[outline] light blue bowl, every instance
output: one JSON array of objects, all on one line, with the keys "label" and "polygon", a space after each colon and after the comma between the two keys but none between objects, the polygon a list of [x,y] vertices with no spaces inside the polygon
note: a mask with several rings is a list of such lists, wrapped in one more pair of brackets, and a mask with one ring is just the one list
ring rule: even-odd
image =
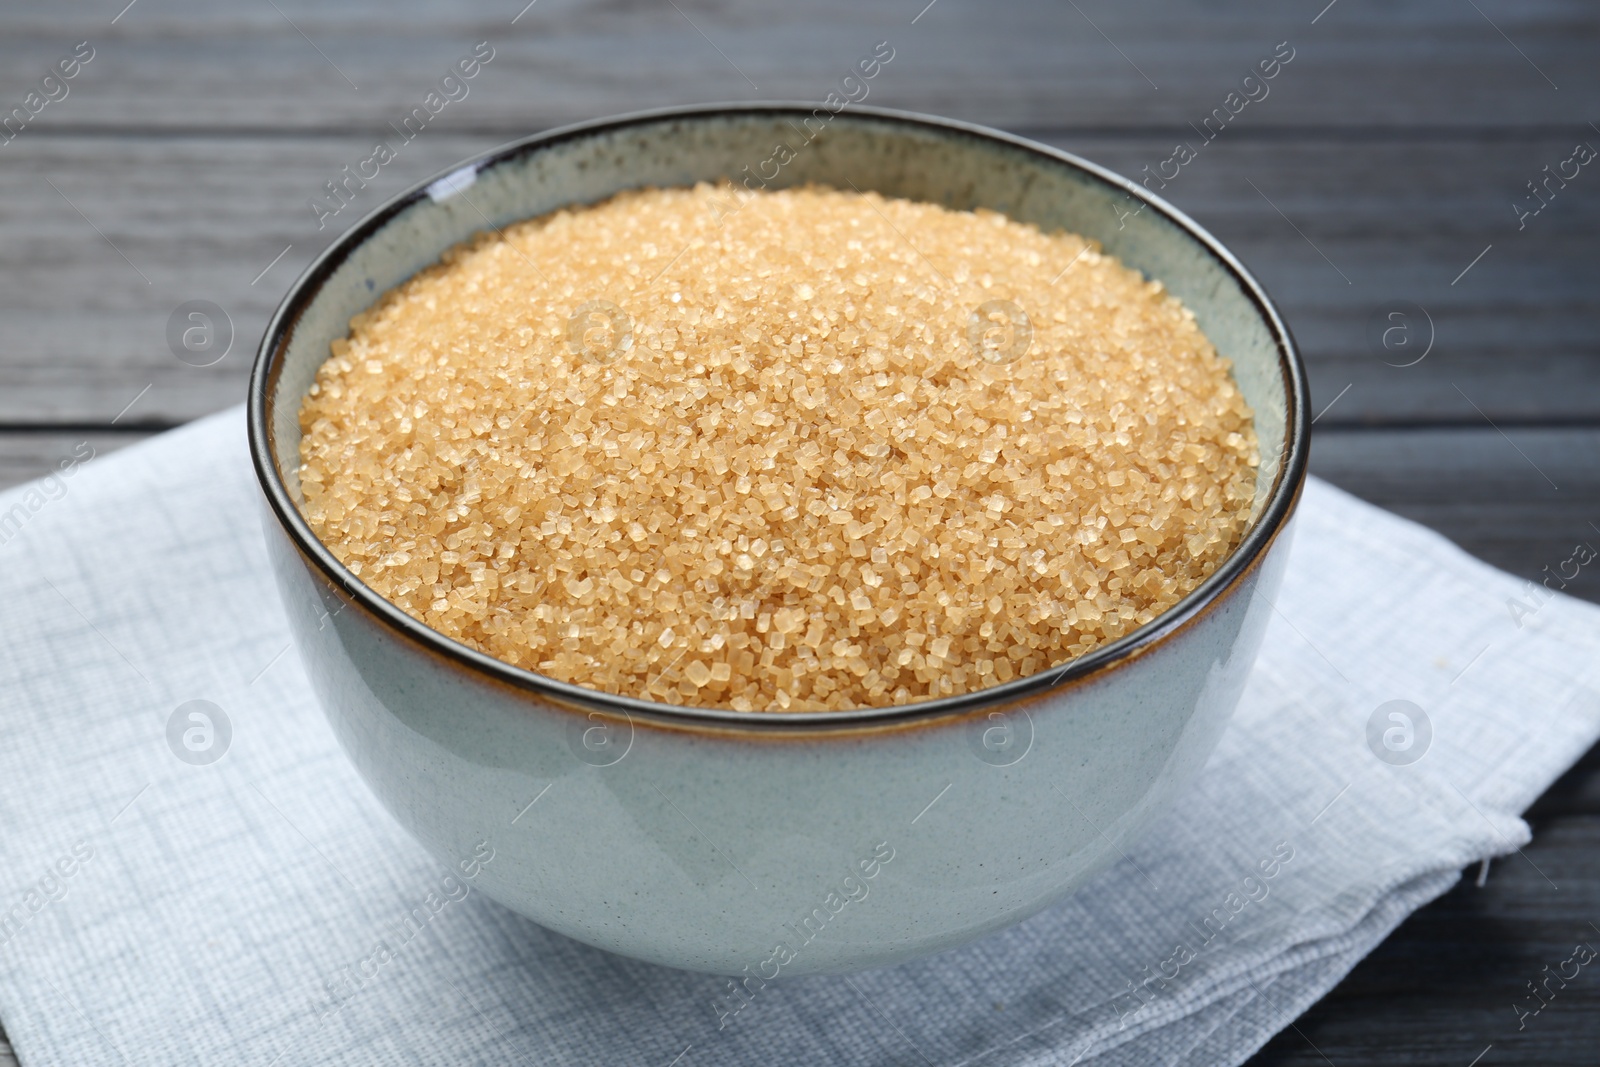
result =
[{"label": "light blue bowl", "polygon": [[[749,989],[778,976],[876,967],[950,947],[1028,917],[1102,870],[1202,767],[1230,716],[1258,648],[1287,548],[1286,526],[1306,473],[1308,416],[1304,373],[1287,328],[1259,285],[1225,249],[1187,218],[1126,180],[1065,153],[975,126],[888,111],[852,109],[820,119],[805,105],[733,105],[648,113],[566,128],[499,148],[383,205],[332,245],[295,284],[270,324],[256,360],[249,406],[250,445],[271,517],[265,523],[280,586],[309,675],[341,744],[379,798],[440,862],[453,866],[494,849],[474,883],[492,898],[548,927],[605,949],[672,966],[739,976]],[[776,172],[772,187],[818,182],[965,208],[988,207],[1025,222],[1086,234],[1181,297],[1225,357],[1255,414],[1263,461],[1250,531],[1211,579],[1154,622],[1066,666],[967,695],[899,707],[805,714],[746,713],[665,705],[597,692],[511,667],[421,625],[363,585],[316,538],[297,508],[298,406],[352,316],[472,233],[640,186],[674,186]],[[779,144],[794,158],[774,167]]]}]

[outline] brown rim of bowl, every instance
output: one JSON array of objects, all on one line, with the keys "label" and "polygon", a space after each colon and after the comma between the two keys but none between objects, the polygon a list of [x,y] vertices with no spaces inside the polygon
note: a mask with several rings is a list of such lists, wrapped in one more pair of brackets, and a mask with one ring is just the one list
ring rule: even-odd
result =
[{"label": "brown rim of bowl", "polygon": [[269,322],[254,361],[247,402],[249,448],[257,476],[276,519],[304,557],[313,560],[328,581],[390,629],[474,673],[567,706],[680,725],[756,731],[820,731],[967,715],[988,706],[1014,703],[1109,672],[1163,643],[1217,602],[1264,554],[1288,519],[1306,476],[1309,447],[1309,394],[1303,366],[1288,326],[1260,284],[1230,251],[1185,214],[1132,181],[1065,151],[975,124],[891,109],[850,107],[839,114],[996,142],[1074,168],[1147,204],[1198,242],[1231,273],[1274,335],[1285,392],[1285,451],[1264,509],[1240,544],[1199,587],[1147,624],[1070,662],[1001,684],[948,697],[901,705],[809,712],[751,712],[668,704],[591,689],[519,668],[455,640],[418,621],[359,581],[314,534],[284,485],[269,429],[282,353],[302,313],[323,284],[355,249],[405,209],[426,198],[431,183],[471,167],[474,173],[557,144],[631,126],[741,114],[809,114],[814,106],[801,101],[746,104],[714,104],[651,110],[566,126],[513,141],[443,170],[372,210],[316,257],[292,285]]}]

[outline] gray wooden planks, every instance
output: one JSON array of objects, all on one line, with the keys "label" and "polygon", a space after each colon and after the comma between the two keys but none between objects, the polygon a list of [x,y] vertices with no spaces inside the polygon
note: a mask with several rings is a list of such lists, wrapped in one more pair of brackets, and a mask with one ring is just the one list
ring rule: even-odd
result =
[{"label": "gray wooden planks", "polygon": [[[1474,555],[1527,580],[1541,582],[1551,574],[1559,574],[1580,541],[1600,549],[1600,429],[1510,428],[1503,433],[1485,425],[1469,429],[1317,429],[1312,444],[1312,472],[1371,502],[1435,529]],[[1567,593],[1600,603],[1600,567],[1592,564],[1564,587]]]},{"label": "gray wooden planks", "polygon": [[[251,357],[269,314],[295,275],[332,236],[385,197],[465,154],[492,144],[492,138],[419,137],[354,206],[320,234],[306,201],[366,142],[346,136],[285,139],[114,137],[19,139],[8,147],[11,165],[0,171],[0,228],[8,235],[0,250],[0,274],[18,281],[0,293],[5,358],[0,363],[0,426],[61,421],[106,423],[143,392],[126,419],[170,426],[242,400]],[[167,321],[180,303],[209,299],[224,309],[233,325],[233,347],[219,363],[201,368],[178,360],[167,341]]]},{"label": "gray wooden planks", "polygon": [[[1281,304],[1308,358],[1317,410],[1338,399],[1323,418],[1328,424],[1442,422],[1507,421],[1600,419],[1600,271],[1591,250],[1600,231],[1600,173],[1589,188],[1576,182],[1520,232],[1509,204],[1521,182],[1561,155],[1578,134],[1351,141],[1277,135],[1244,126],[1218,137],[1161,192],[1222,238],[1255,270]],[[307,204],[322,182],[360,154],[373,138],[353,133],[281,136],[161,135],[57,135],[17,138],[0,161],[0,273],[18,281],[0,292],[4,354],[0,364],[0,424],[108,420],[149,385],[130,418],[165,426],[237,402],[265,319],[293,277],[332,236],[389,195],[501,140],[499,135],[453,132],[442,117],[323,231]],[[233,351],[215,367],[195,368],[177,361],[166,344],[166,320],[180,302],[207,299],[226,309],[235,328]],[[1164,137],[1046,131],[1046,140],[1132,174],[1169,157],[1181,130]],[[1391,300],[1413,300],[1431,315],[1434,349],[1414,367],[1368,343],[1368,320]]]},{"label": "gray wooden planks", "polygon": [[[625,0],[478,0],[462,3],[290,0],[146,0],[68,6],[19,0],[0,10],[0,111],[12,106],[76,40],[92,41],[96,59],[0,156],[0,485],[34,477],[87,439],[99,453],[242,399],[245,368],[266,316],[296,271],[357,212],[318,232],[303,201],[478,40],[493,42],[496,59],[357,205],[361,209],[469,153],[550,125],[647,107],[719,99],[819,99],[876,40],[892,41],[897,54],[866,102],[956,116],[1039,137],[1133,174],[1160,161],[1277,41],[1291,41],[1296,59],[1164,192],[1239,252],[1279,299],[1307,354],[1318,412],[1312,468],[1349,490],[1437,528],[1479,556],[1534,581],[1599,523],[1600,396],[1595,239],[1600,233],[1600,177],[1587,170],[1520,232],[1510,203],[1578,137],[1600,145],[1600,16],[1583,0],[1339,0],[1031,3],[781,4],[768,0],[678,0],[676,7]],[[1564,884],[1560,901],[1519,860],[1500,866],[1484,892],[1463,888],[1416,916],[1310,1015],[1268,1046],[1266,1063],[1467,1063],[1495,1042],[1484,1062],[1592,1063],[1594,995],[1578,990],[1518,1035],[1508,1005],[1521,983],[1552,959],[1594,892],[1598,758],[1539,802],[1530,856]],[[214,367],[185,367],[166,349],[165,319],[180,301],[213,299],[234,318],[234,349]],[[1391,367],[1365,337],[1373,312],[1400,298],[1420,303],[1432,317],[1436,345],[1419,365]],[[1599,600],[1600,582],[1583,572],[1569,590]]]},{"label": "gray wooden planks", "polygon": [[58,51],[83,38],[93,42],[97,55],[70,96],[39,119],[53,128],[371,128],[409,107],[471,42],[490,40],[497,56],[473,90],[475,123],[516,130],[649,106],[723,99],[816,99],[879,39],[896,47],[894,66],[874,87],[871,101],[1006,125],[1136,126],[1179,125],[1207,111],[1280,40],[1297,48],[1295,66],[1282,83],[1274,124],[1355,126],[1403,123],[1455,126],[1542,121],[1582,123],[1596,114],[1595,23],[1583,0],[1490,0],[1394,4],[1376,0],[1246,0],[1225,5],[1087,0],[1074,4],[904,0],[867,6],[839,0],[809,4],[686,0],[674,6],[630,1],[541,0],[521,14],[525,0],[326,4],[311,0],[283,0],[275,6],[248,1],[142,0],[111,24],[121,2],[61,9],[45,0],[7,4],[0,36],[0,100],[15,95]]},{"label": "gray wooden planks", "polygon": [[1281,1032],[1250,1063],[1252,1067],[1315,1067],[1381,1064],[1388,1067],[1525,1065],[1529,1067],[1591,1067],[1596,1062],[1595,989],[1590,981],[1574,981],[1520,1028],[1516,1005],[1529,1008],[1527,983],[1543,980],[1546,966],[1555,971],[1579,943],[1598,944],[1593,903],[1600,892],[1593,855],[1600,840],[1600,749],[1595,749],[1526,813],[1535,837],[1522,853],[1495,862],[1483,889],[1476,886],[1477,867],[1465,871],[1461,885],[1410,918],[1292,1027]]},{"label": "gray wooden planks", "polygon": [[[1473,885],[1475,870],[1468,870],[1460,887],[1412,917],[1292,1028],[1280,1032],[1250,1063],[1251,1067],[1318,1067],[1372,1064],[1391,1067],[1469,1067],[1479,1055],[1484,1067],[1591,1067],[1595,1063],[1594,998],[1590,990],[1567,990],[1519,1032],[1514,1005],[1526,1006],[1527,986],[1571,956],[1577,942],[1596,942],[1579,909],[1554,903],[1548,885],[1517,884],[1504,888],[1493,881],[1481,891]],[[1561,863],[1576,869],[1589,862],[1600,836],[1600,825],[1593,817],[1546,828],[1527,853],[1543,868]],[[1568,882],[1592,902],[1597,889]]]}]

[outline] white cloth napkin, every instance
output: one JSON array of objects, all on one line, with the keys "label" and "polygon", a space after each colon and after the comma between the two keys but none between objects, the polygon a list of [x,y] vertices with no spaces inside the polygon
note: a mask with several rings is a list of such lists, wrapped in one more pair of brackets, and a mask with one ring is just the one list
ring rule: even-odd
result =
[{"label": "white cloth napkin", "polygon": [[[302,675],[266,564],[240,410],[228,411],[0,499],[0,1017],[25,1067],[143,1064],[659,1064],[1207,1064],[1238,1064],[1333,985],[1408,914],[1452,886],[1464,864],[1517,850],[1530,836],[1518,814],[1600,735],[1600,607],[1539,596],[1426,531],[1315,481],[1306,489],[1288,575],[1255,673],[1229,730],[1199,783],[1121,862],[1063,903],[1012,929],[930,959],[854,976],[779,981],[719,1031],[720,980],[617,958],[543,930],[469,889],[462,895],[379,807],[338,750]],[[440,903],[433,919],[331,1016],[329,989],[429,893]],[[181,761],[185,712],[169,745],[169,718],[192,699],[216,704],[232,729],[224,757],[206,766]]]}]

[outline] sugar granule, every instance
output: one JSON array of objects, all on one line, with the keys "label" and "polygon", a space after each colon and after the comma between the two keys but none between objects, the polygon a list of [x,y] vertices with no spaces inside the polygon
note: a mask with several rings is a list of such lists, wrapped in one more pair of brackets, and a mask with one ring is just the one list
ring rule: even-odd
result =
[{"label": "sugar granule", "polygon": [[585,687],[676,704],[771,712],[885,706],[964,693],[1065,663],[1151,620],[1196,587],[1236,547],[1248,523],[1259,460],[1251,412],[1220,357],[1180,301],[1078,235],[1042,232],[1001,216],[817,187],[753,194],[730,214],[726,193],[704,184],[691,189],[650,189],[519,223],[461,244],[354,318],[303,401],[300,482],[311,528],[364,583],[426,625],[509,663]]}]

